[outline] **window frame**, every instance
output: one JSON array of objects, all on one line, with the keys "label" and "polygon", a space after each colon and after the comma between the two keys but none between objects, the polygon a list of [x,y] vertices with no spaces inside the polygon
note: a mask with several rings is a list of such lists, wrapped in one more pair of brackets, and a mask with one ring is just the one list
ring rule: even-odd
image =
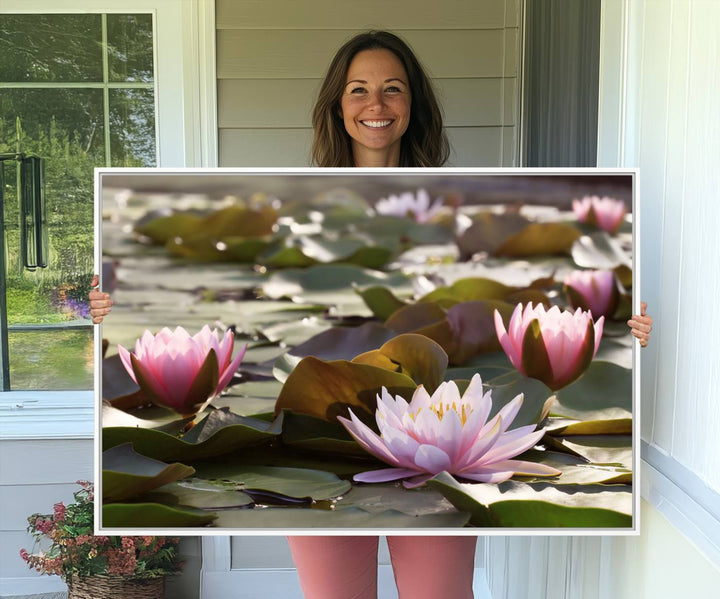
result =
[{"label": "window frame", "polygon": [[[79,3],[75,0],[26,0],[22,3],[0,0],[0,14],[105,13],[149,13],[153,15],[157,161],[158,167],[217,167],[217,127],[215,79],[215,3],[207,0],[129,0],[96,0]],[[95,422],[93,415],[94,391],[23,391],[0,392],[0,439],[92,438]],[[100,327],[95,327],[95,346],[100,347],[102,337]],[[101,259],[96,244],[95,271],[100,272]],[[98,387],[99,367],[95,365],[95,387]],[[96,201],[95,212],[100,209]]]}]

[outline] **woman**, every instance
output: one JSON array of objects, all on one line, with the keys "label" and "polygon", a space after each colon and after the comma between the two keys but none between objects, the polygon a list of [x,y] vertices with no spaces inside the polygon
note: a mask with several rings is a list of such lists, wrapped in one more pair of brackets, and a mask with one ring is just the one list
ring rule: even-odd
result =
[{"label": "woman", "polygon": [[[429,79],[409,47],[396,35],[383,31],[364,33],[354,37],[337,52],[324,79],[312,117],[314,132],[312,155],[314,165],[326,167],[435,167],[444,165],[449,155],[449,146],[442,128],[442,115]],[[378,536],[293,536],[288,539],[306,599],[371,599],[376,597]],[[472,586],[476,540],[475,536],[433,537],[412,537],[390,536],[388,542],[400,599],[469,599],[473,597]],[[92,322],[99,323],[110,310],[112,303],[108,294],[95,291],[90,294]],[[652,320],[645,312],[645,303],[641,315],[628,322],[642,346],[646,346]]]}]

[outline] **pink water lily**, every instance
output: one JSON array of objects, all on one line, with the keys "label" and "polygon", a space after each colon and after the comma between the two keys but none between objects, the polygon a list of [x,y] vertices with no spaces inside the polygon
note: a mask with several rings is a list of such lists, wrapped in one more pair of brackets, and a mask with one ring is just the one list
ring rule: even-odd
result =
[{"label": "pink water lily", "polygon": [[601,316],[610,317],[615,312],[619,299],[619,293],[614,272],[607,270],[575,270],[568,274],[564,280],[565,291],[573,308],[579,308],[590,311],[595,319]]},{"label": "pink water lily", "polygon": [[627,211],[625,204],[622,200],[618,200],[610,197],[586,196],[581,199],[573,199],[572,206],[576,216],[579,221],[595,225],[608,232],[613,232],[617,230],[622,222]]},{"label": "pink water lily", "polygon": [[406,487],[419,486],[436,474],[445,471],[462,478],[489,483],[503,482],[516,474],[550,476],[560,474],[556,469],[537,463],[510,459],[533,447],[543,435],[544,430],[537,430],[534,424],[508,430],[519,410],[523,400],[522,394],[518,395],[488,421],[492,406],[491,391],[484,393],[480,375],[475,374],[462,397],[454,381],[442,383],[431,396],[422,385],[416,389],[410,402],[397,395],[394,399],[385,387],[377,397],[376,419],[380,435],[363,423],[350,410],[350,419],[338,416],[339,420],[362,447],[392,467],[354,475],[358,482],[383,482],[407,478]]},{"label": "pink water lily", "polygon": [[146,330],[135,345],[135,350],[132,354],[122,346],[118,346],[120,358],[127,371],[140,388],[144,395],[154,403],[171,409],[183,415],[194,415],[211,399],[217,395],[227,386],[243,359],[247,346],[243,347],[233,361],[234,337],[232,331],[226,331],[220,339],[217,330],[212,330],[206,325],[193,337],[182,327],[178,326],[174,331],[164,327],[156,336]]},{"label": "pink water lily", "polygon": [[535,308],[529,302],[524,309],[522,304],[517,305],[511,316],[507,331],[498,310],[494,312],[496,332],[501,345],[514,367],[525,376],[535,378],[541,381],[553,390],[561,389],[579,378],[589,366],[598,349],[604,325],[604,316],[594,322],[590,313],[577,309],[574,313],[554,306],[546,311],[544,305],[538,304]]},{"label": "pink water lily", "polygon": [[420,188],[415,196],[412,192],[401,193],[399,196],[391,195],[387,198],[379,200],[375,206],[377,212],[384,215],[403,217],[410,216],[420,223],[424,223],[429,221],[440,212],[443,206],[442,198],[439,198],[430,206],[430,197],[426,190]]}]

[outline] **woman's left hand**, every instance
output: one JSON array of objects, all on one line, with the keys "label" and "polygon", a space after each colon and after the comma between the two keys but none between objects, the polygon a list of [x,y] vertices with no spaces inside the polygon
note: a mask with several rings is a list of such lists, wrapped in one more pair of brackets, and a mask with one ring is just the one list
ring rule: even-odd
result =
[{"label": "woman's left hand", "polygon": [[646,302],[641,302],[641,315],[633,315],[631,319],[627,323],[631,328],[631,334],[638,338],[641,347],[646,347],[648,343],[653,321],[652,317],[646,314],[646,310],[647,306]]}]

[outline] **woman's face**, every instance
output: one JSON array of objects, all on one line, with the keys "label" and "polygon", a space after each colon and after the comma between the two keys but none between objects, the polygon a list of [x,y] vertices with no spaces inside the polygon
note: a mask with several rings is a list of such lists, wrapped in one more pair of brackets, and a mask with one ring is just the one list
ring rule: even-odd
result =
[{"label": "woman's face", "polygon": [[[345,128],[352,139],[353,156],[356,166],[397,166],[399,161],[401,139],[409,124],[411,105],[411,95],[408,78],[402,63],[391,51],[383,49],[373,49],[359,52],[350,63],[340,104]],[[395,162],[395,164],[376,164],[379,162]],[[374,164],[367,164],[368,160]]]}]

